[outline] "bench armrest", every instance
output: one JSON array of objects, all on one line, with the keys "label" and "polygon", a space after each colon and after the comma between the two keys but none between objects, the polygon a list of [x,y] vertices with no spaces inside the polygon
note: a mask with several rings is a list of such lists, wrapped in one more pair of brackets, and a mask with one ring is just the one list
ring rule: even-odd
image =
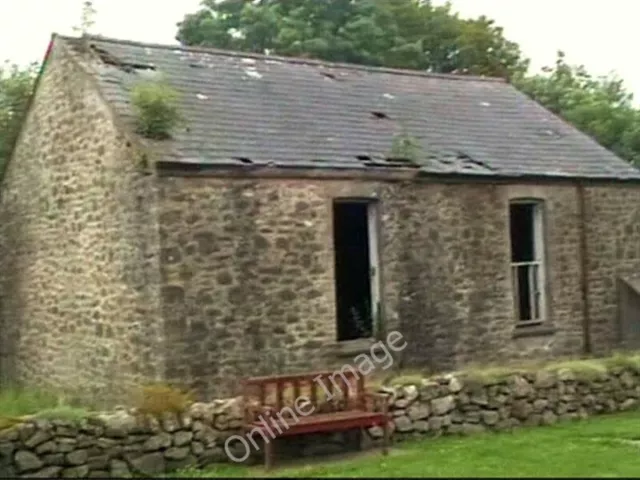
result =
[{"label": "bench armrest", "polygon": [[392,396],[388,394],[382,393],[365,392],[364,396],[366,404],[366,409],[369,411],[381,411],[385,414],[387,414],[389,409],[389,400]]}]

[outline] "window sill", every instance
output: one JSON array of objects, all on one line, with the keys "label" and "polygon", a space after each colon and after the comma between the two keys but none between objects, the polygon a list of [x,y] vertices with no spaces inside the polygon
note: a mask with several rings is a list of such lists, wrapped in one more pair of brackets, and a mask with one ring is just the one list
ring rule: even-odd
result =
[{"label": "window sill", "polygon": [[354,340],[341,341],[334,344],[334,354],[339,357],[352,357],[364,353],[369,352],[372,345],[376,342],[375,338],[362,338]]},{"label": "window sill", "polygon": [[535,323],[533,324],[528,324],[520,325],[516,326],[515,330],[513,334],[513,338],[522,338],[540,336],[547,336],[552,335],[556,333],[556,329],[552,326],[539,323]]}]

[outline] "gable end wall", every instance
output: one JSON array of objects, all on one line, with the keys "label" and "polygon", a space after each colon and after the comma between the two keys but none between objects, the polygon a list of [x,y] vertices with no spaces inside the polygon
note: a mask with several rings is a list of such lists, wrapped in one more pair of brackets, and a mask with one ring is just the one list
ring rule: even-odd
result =
[{"label": "gable end wall", "polygon": [[5,382],[18,382],[33,386],[47,386],[93,398],[121,397],[129,394],[128,388],[142,379],[162,375],[163,365],[159,355],[162,343],[157,306],[157,225],[154,209],[154,177],[142,174],[136,164],[136,151],[114,124],[112,113],[99,95],[90,76],[78,67],[74,55],[57,41],[45,69],[13,158],[8,167],[3,184],[0,217],[2,231],[1,276],[2,287],[0,372]]}]

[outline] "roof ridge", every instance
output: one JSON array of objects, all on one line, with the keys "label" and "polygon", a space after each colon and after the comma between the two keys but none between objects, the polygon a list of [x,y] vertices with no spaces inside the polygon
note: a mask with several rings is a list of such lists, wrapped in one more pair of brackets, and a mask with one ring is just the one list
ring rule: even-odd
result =
[{"label": "roof ridge", "polygon": [[[200,47],[151,43],[120,39],[97,35],[86,35],[87,39],[97,41],[150,48],[172,50],[178,50],[186,52],[205,53],[221,56],[269,60],[297,64],[363,71],[401,75],[436,78],[446,80],[469,81],[478,81],[504,83],[509,83],[505,79],[498,77],[492,77],[425,72],[426,71],[371,66],[348,63],[334,62],[298,57],[291,57],[261,54],[253,52],[246,52],[227,50],[208,47]],[[54,34],[54,36],[67,40],[78,40],[82,37]]]}]

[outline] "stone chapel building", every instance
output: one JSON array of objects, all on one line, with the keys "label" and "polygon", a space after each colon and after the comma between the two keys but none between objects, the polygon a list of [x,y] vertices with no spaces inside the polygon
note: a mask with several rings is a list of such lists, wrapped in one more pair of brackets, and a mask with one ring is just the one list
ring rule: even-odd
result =
[{"label": "stone chapel building", "polygon": [[[209,394],[227,393],[242,375],[321,369],[344,363],[369,347],[383,331],[400,330],[409,344],[398,361],[402,366],[441,370],[482,362],[606,353],[638,338],[640,330],[620,324],[618,302],[621,281],[640,270],[640,172],[502,80],[367,67],[167,45],[153,45],[96,37],[78,39],[54,35],[21,133],[3,179],[0,204],[1,236],[0,374],[4,380],[101,395],[152,380],[179,381]],[[183,121],[167,140],[153,141],[136,134],[130,91],[137,81],[166,80],[179,94]]]}]

